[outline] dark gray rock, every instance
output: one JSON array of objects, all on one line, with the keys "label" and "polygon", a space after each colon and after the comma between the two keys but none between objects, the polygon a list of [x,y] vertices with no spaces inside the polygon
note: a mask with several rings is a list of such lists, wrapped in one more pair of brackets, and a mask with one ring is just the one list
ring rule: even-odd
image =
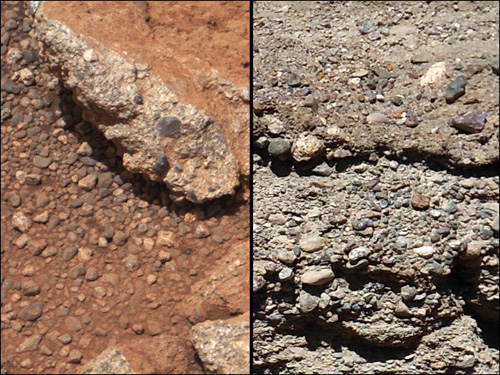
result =
[{"label": "dark gray rock", "polygon": [[449,122],[449,125],[462,131],[468,133],[478,133],[482,131],[486,123],[487,112],[482,110],[478,110],[476,111],[470,112],[463,115],[452,118]]}]

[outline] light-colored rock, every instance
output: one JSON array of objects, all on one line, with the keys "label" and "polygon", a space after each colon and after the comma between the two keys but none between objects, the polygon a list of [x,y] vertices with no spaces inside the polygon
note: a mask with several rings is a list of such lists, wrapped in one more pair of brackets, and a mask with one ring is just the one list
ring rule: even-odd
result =
[{"label": "light-colored rock", "polygon": [[429,67],[429,68],[424,75],[420,78],[420,83],[421,87],[432,86],[436,88],[440,88],[444,85],[446,78],[446,72],[448,68],[446,62],[438,62]]},{"label": "light-colored rock", "polygon": [[[162,48],[159,37],[146,43],[142,38],[147,38],[148,32],[141,32],[140,28],[149,29],[142,19],[130,26],[135,30],[130,36],[123,35],[119,53],[112,49],[117,46],[105,38],[117,29],[105,23],[101,26],[110,30],[95,33],[91,27],[78,28],[75,22],[71,22],[73,15],[71,11],[62,12],[44,1],[35,14],[36,31],[42,47],[41,54],[47,57],[48,63],[57,71],[66,72],[60,78],[74,92],[74,99],[83,109],[83,118],[97,127],[106,137],[114,142],[123,159],[123,164],[128,170],[148,176],[152,180],[164,182],[175,198],[181,196],[195,203],[200,203],[234,193],[239,184],[239,174],[249,175],[249,133],[248,88],[238,86],[225,78],[218,70],[200,71],[183,60],[175,54],[168,55],[179,66],[183,66],[183,75],[175,75],[163,67],[165,60],[158,65],[157,49]],[[132,7],[131,11],[137,11],[133,2],[127,2],[105,10],[114,14],[115,22],[120,22],[120,16],[128,13],[124,8]],[[79,25],[85,25],[93,19],[84,14],[76,15]],[[199,105],[203,96],[205,105],[201,108],[191,105],[192,101]],[[138,67],[151,66],[146,75]],[[188,88],[196,88],[200,92],[183,92]],[[212,111],[218,112],[212,118],[204,114]],[[159,3],[150,6],[158,7],[165,6]],[[188,61],[197,61],[195,56]],[[92,13],[100,11],[97,7]]]},{"label": "light-colored rock", "polygon": [[13,227],[23,233],[27,232],[31,226],[31,220],[22,212],[17,212],[13,215],[12,219],[12,223]]},{"label": "light-colored rock", "polygon": [[312,232],[304,235],[301,239],[299,243],[300,246],[303,251],[308,252],[314,252],[323,249],[325,242],[324,238],[321,237],[318,233]]},{"label": "light-colored rock", "polygon": [[314,136],[309,134],[310,135],[303,135],[294,142],[291,150],[293,158],[297,161],[300,162],[308,161],[321,154],[324,150],[324,146],[323,141]]},{"label": "light-colored rock", "polygon": [[250,373],[250,321],[236,322],[217,320],[219,321],[208,321],[194,325],[192,329],[192,342],[204,367],[211,373],[222,374],[246,374]]},{"label": "light-colored rock", "polygon": [[332,270],[328,268],[329,269],[324,269],[307,271],[303,274],[301,280],[303,284],[312,285],[323,285],[333,280],[334,274]]},{"label": "light-colored rock", "polygon": [[131,367],[127,360],[122,354],[119,350],[113,347],[110,347],[105,350],[98,356],[83,365],[79,372],[81,374],[136,374]]},{"label": "light-colored rock", "polygon": [[416,254],[424,258],[429,258],[433,256],[433,255],[436,251],[434,247],[430,246],[424,246],[413,249],[413,250]]},{"label": "light-colored rock", "polygon": [[157,245],[162,246],[173,247],[175,244],[175,235],[173,232],[169,231],[158,231]]}]

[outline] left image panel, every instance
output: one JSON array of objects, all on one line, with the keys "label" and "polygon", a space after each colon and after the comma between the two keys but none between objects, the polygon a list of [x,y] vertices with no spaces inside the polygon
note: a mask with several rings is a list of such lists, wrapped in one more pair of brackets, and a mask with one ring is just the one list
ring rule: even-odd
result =
[{"label": "left image panel", "polygon": [[192,1],[66,1],[1,2],[1,372],[14,374],[113,373],[243,374],[250,372],[249,276],[250,266],[250,26],[250,1]]}]

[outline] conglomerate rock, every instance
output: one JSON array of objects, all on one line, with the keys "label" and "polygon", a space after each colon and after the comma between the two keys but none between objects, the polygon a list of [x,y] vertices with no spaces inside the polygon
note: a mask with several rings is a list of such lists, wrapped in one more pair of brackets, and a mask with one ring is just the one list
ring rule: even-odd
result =
[{"label": "conglomerate rock", "polygon": [[[245,147],[239,139],[248,127],[248,90],[223,79],[216,71],[200,73],[191,79],[200,81],[202,74],[208,75],[199,90],[208,90],[206,86],[216,86],[218,91],[213,97],[214,104],[232,115],[212,117],[190,103],[186,96],[196,97],[199,93],[191,92],[180,98],[177,91],[165,83],[166,79],[141,61],[132,59],[125,51],[115,52],[113,44],[109,45],[90,36],[90,31],[79,33],[73,30],[73,24],[66,22],[50,5],[43,2],[32,2],[32,8],[37,9],[35,13],[36,28],[43,56],[62,81],[73,91],[74,99],[83,108],[83,118],[97,127],[106,137],[114,142],[123,158],[123,165],[131,171],[141,173],[156,181],[163,181],[177,197],[182,196],[195,203],[199,203],[233,193],[239,182],[240,174],[248,175],[248,141]],[[108,5],[135,8],[133,2]],[[145,43],[138,32],[137,39],[128,43]],[[119,19],[110,22],[132,22],[136,19]]]}]

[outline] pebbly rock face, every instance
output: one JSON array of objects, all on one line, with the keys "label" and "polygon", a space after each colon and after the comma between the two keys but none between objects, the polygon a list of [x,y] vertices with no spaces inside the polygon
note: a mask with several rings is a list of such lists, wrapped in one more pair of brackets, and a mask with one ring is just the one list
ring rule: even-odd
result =
[{"label": "pebbly rock face", "polygon": [[[197,72],[196,67],[197,56],[193,56],[192,67],[186,67],[183,75],[167,68],[161,70],[150,57],[156,53],[156,60],[163,58],[163,53],[170,56],[176,52],[161,45],[161,37],[151,44],[151,36],[139,28],[148,24],[140,19],[144,12],[153,12],[159,5],[137,9],[135,2],[121,3],[125,9],[111,17],[104,27],[127,28],[122,24],[137,19],[137,23],[128,26],[134,29],[136,39],[128,40],[125,46],[116,36],[101,40],[88,28],[80,29],[86,22],[73,22],[70,15],[66,16],[48,3],[31,2],[32,9],[36,9],[35,18],[36,28],[43,55],[50,67],[73,92],[74,99],[83,109],[83,118],[98,128],[106,137],[114,142],[123,158],[124,167],[135,173],[141,173],[156,181],[162,181],[167,185],[175,197],[183,197],[195,203],[200,203],[233,193],[238,186],[240,175],[248,175],[248,134],[248,93],[247,89],[224,79],[236,77],[235,73],[220,72],[216,70]],[[94,22],[102,10],[96,5],[83,4],[77,9],[68,8],[75,4],[61,4],[66,13],[81,12],[81,17],[85,18],[83,8],[88,6],[89,22]],[[144,58],[136,52],[144,44]],[[173,56],[178,66],[180,61],[180,56]],[[124,32],[122,39],[132,37]],[[245,81],[240,79],[238,85]]]}]

